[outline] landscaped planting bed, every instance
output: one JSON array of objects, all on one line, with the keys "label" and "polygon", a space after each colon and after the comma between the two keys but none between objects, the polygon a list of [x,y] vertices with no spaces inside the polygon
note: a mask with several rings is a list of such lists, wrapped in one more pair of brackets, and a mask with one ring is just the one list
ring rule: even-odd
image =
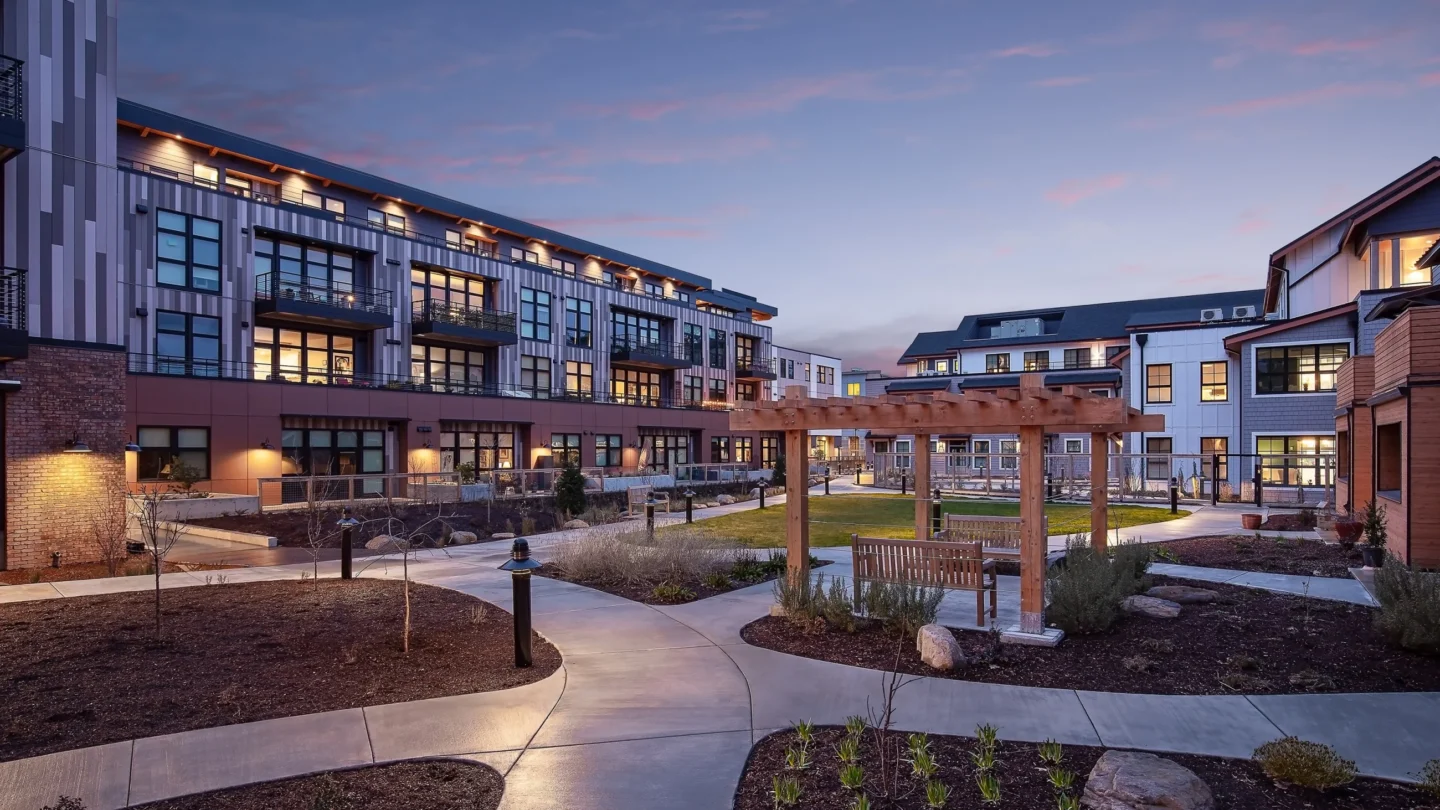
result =
[{"label": "landscaped planting bed", "polygon": [[[791,806],[808,810],[851,810],[862,792],[873,807],[906,810],[943,806],[947,810],[978,810],[991,807],[1042,810],[1063,807],[1048,775],[1053,772],[1071,772],[1073,781],[1065,792],[1074,801],[1083,795],[1087,777],[1106,749],[1077,746],[1060,746],[1058,766],[1042,762],[1039,745],[1005,742],[1003,725],[993,749],[994,764],[988,770],[998,791],[998,804],[983,803],[977,777],[981,772],[971,757],[982,747],[975,738],[937,735],[924,736],[925,750],[935,763],[930,777],[916,776],[909,735],[892,731],[888,748],[901,759],[896,777],[884,779],[879,755],[880,744],[873,728],[859,732],[856,763],[861,770],[858,790],[841,785],[839,752],[848,734],[843,727],[816,728],[807,746],[795,730],[776,732],[755,745],[737,790],[734,810],[769,810]],[[1435,807],[1435,799],[1415,787],[1364,779],[1324,791],[1275,784],[1255,762],[1163,753],[1163,758],[1188,769],[1208,787],[1217,810],[1418,810]],[[798,796],[793,804],[775,800],[777,779],[798,786]],[[931,782],[944,786],[949,792],[944,803],[928,804],[926,785]],[[810,763],[804,768],[786,768],[787,752],[805,751]],[[792,763],[798,755],[787,754]]]},{"label": "landscaped planting bed", "polygon": [[961,630],[953,631],[969,663],[952,671],[938,671],[921,662],[914,638],[888,634],[877,622],[860,620],[855,633],[829,627],[823,622],[795,623],[783,618],[764,617],[744,627],[741,637],[755,646],[832,662],[877,669],[897,667],[900,672],[983,682],[1069,689],[1160,694],[1300,693],[1313,691],[1372,692],[1440,690],[1440,669],[1436,659],[1392,647],[1372,626],[1375,610],[1360,606],[1237,587],[1151,577],[1154,584],[1202,585],[1219,593],[1217,603],[1185,605],[1177,619],[1130,616],[1119,619],[1109,631],[1091,635],[1070,635],[1056,648],[1000,644],[996,634]]},{"label": "landscaped planting bed", "polygon": [[[59,567],[46,567],[0,571],[0,586],[107,578],[110,572],[103,562],[63,564]],[[126,560],[117,572],[117,576],[153,576],[153,562],[149,562],[151,556],[147,553]],[[194,571],[222,571],[233,566],[199,563],[185,563],[179,564],[166,562],[163,573]]]},{"label": "landscaped planting bed", "polygon": [[140,805],[143,810],[492,810],[498,806],[505,785],[498,772],[484,765],[451,761],[430,761],[368,767],[240,787]]},{"label": "landscaped planting bed", "polygon": [[220,584],[163,590],[160,640],[155,636],[153,591],[0,604],[0,684],[4,684],[0,716],[0,761],[172,732],[340,709],[509,688],[539,680],[557,669],[562,658],[551,644],[535,636],[533,669],[515,669],[510,614],[463,593],[411,583],[411,627],[409,654],[402,651],[405,608],[402,581],[361,579]]},{"label": "landscaped planting bed", "polygon": [[1296,575],[1348,578],[1350,568],[1361,567],[1362,561],[1358,546],[1348,551],[1337,545],[1326,544],[1317,540],[1257,535],[1204,537],[1153,544],[1157,562],[1204,567]]}]

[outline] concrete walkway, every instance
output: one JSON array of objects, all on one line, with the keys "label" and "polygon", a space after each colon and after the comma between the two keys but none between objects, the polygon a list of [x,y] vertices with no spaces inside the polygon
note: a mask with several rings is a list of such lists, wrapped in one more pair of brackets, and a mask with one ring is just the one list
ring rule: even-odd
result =
[{"label": "concrete walkway", "polygon": [[[463,757],[490,764],[506,776],[503,810],[539,808],[728,808],[749,749],[758,738],[801,719],[829,725],[878,704],[882,675],[875,671],[804,659],[746,645],[738,631],[772,604],[771,585],[759,585],[684,606],[652,607],[572,584],[539,578],[534,583],[535,627],[564,653],[563,669],[541,682],[510,690],[363,708],[192,731],[0,763],[0,810],[37,810],[63,793],[84,799],[89,810],[107,810],[169,797],[326,770],[419,757]],[[1333,745],[1368,775],[1407,780],[1440,751],[1440,693],[1197,697],[1134,695],[996,685],[915,677],[898,696],[897,725],[907,731],[969,735],[980,722],[998,725],[1002,738],[1241,757],[1261,743],[1288,733]],[[509,548],[501,542],[424,553],[410,568],[416,580],[474,595],[510,609],[509,576],[497,570]],[[8,601],[131,589],[130,578],[94,581],[83,587],[0,587]],[[310,566],[235,570],[230,582],[294,578]],[[399,577],[399,564],[382,557],[364,561],[365,576]],[[164,579],[167,587],[204,586],[193,574],[173,574]],[[840,559],[829,570],[845,574],[844,549],[821,549],[819,555]],[[973,615],[973,605],[958,601],[944,610]],[[334,576],[336,565],[323,562],[321,575]]]}]

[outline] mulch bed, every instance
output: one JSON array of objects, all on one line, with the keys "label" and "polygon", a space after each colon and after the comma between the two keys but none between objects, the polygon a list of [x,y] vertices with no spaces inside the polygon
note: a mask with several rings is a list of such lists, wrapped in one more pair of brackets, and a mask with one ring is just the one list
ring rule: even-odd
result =
[{"label": "mulch bed", "polygon": [[1245,536],[1217,536],[1158,543],[1153,546],[1160,555],[1155,561],[1195,566],[1295,575],[1349,578],[1349,569],[1363,565],[1359,548],[1347,551],[1340,546],[1307,539]]},{"label": "mulch bed", "polygon": [[139,805],[144,810],[423,810],[491,810],[498,807],[505,783],[496,771],[484,765],[451,761],[424,761],[362,768],[246,786]]},{"label": "mulch bed", "polygon": [[[110,573],[103,562],[62,565],[58,568],[46,567],[0,571],[0,586],[106,578]],[[133,561],[128,559],[116,576],[153,576],[153,570],[146,554]],[[221,564],[187,563],[180,564],[165,562],[164,573],[191,571],[222,570],[235,567]]]},{"label": "mulch bed", "polygon": [[[1209,786],[1219,810],[1418,810],[1435,807],[1434,801],[1414,787],[1363,779],[1325,793],[1275,785],[1253,762],[1165,753],[1164,757],[1190,769]],[[814,764],[804,770],[785,770],[785,749],[799,746],[799,736],[792,730],[778,732],[761,740],[753,749],[736,793],[735,810],[772,810],[776,805],[771,795],[774,777],[796,776],[802,788],[798,806],[810,810],[850,810],[856,793],[840,786],[835,748],[844,736],[843,728],[818,728],[809,747]],[[1000,783],[1001,807],[1040,810],[1056,807],[1056,796],[1034,745],[1005,742],[1002,725],[994,772]],[[979,743],[968,737],[930,735],[929,746],[939,766],[934,778],[953,789],[945,810],[979,810],[993,806],[981,802],[971,755]],[[859,763],[866,773],[865,789],[875,807],[915,810],[926,807],[924,781],[911,775],[909,764],[902,763],[894,800],[879,801],[880,765],[874,731],[867,730],[861,739]],[[1082,796],[1085,780],[1105,749],[1064,745],[1061,767],[1076,774],[1072,796]],[[905,734],[898,735],[903,753]]]},{"label": "mulch bed", "polygon": [[1379,692],[1440,690],[1440,660],[1391,647],[1372,626],[1372,608],[1235,587],[1153,577],[1155,584],[1197,584],[1221,593],[1221,602],[1205,605],[1186,605],[1177,619],[1123,617],[1105,634],[1068,637],[1056,648],[998,644],[998,634],[954,631],[969,664],[945,673],[922,664],[913,639],[899,639],[868,620],[853,634],[831,628],[817,632],[781,618],[764,617],[744,627],[741,636],[752,645],[821,660],[881,670],[895,668],[904,673],[983,682],[1054,688],[1157,694],[1299,693],[1308,691]]},{"label": "mulch bed", "polygon": [[[723,588],[699,579],[689,578],[677,582],[668,580],[666,584],[677,585],[684,591],[656,594],[656,586],[661,583],[629,582],[614,582],[606,580],[590,580],[566,576],[557,566],[551,563],[546,563],[536,570],[536,574],[588,587],[645,604],[662,605],[685,604],[776,579],[779,573],[771,572],[759,577],[740,580],[728,579],[728,586]],[[812,560],[812,569],[830,565],[830,560]]]},{"label": "mulch bed", "polygon": [[179,731],[378,704],[510,688],[542,679],[557,669],[562,657],[551,644],[535,636],[533,669],[513,667],[513,629],[508,612],[456,591],[411,584],[412,625],[409,654],[402,653],[403,582],[362,579],[226,584],[163,590],[161,642],[154,636],[154,591],[26,602],[0,606],[0,693],[0,761]]}]

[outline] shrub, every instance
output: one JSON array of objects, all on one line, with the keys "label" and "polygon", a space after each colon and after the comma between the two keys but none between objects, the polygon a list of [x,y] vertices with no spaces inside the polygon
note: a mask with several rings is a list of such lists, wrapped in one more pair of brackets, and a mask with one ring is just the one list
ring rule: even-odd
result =
[{"label": "shrub", "polygon": [[817,607],[817,591],[823,596],[823,574],[816,574],[814,578],[793,578],[782,573],[774,581],[773,589],[776,602],[783,610],[787,618],[796,621],[815,619],[819,614]]},{"label": "shrub", "polygon": [[666,582],[658,585],[652,589],[651,596],[655,601],[669,604],[689,602],[695,599],[696,595],[693,591],[678,584]]},{"label": "shrub", "polygon": [[1375,575],[1375,592],[1380,604],[1380,610],[1376,615],[1375,626],[1390,642],[1402,648],[1430,655],[1440,655],[1440,575],[1415,571],[1394,557],[1389,557]]},{"label": "shrub", "polygon": [[864,614],[881,621],[892,634],[907,637],[914,637],[922,626],[935,622],[945,589],[909,583],[892,583],[870,582],[864,584],[861,590]]},{"label": "shrub", "polygon": [[561,544],[555,548],[552,563],[565,577],[581,581],[616,583],[654,587],[665,582],[701,582],[707,575],[729,571],[739,552],[726,541],[689,530],[667,531],[662,539],[656,540],[642,530],[629,532],[594,532],[581,539]]},{"label": "shrub", "polygon": [[1109,629],[1119,616],[1121,601],[1139,588],[1134,576],[1136,563],[1129,557],[1112,562],[1085,545],[1072,544],[1067,552],[1064,565],[1052,571],[1047,582],[1049,601],[1048,616],[1052,624],[1070,634],[1080,635],[1103,632]]},{"label": "shrub", "polygon": [[770,487],[786,487],[785,469],[786,471],[786,458],[784,453],[779,453],[770,478]]},{"label": "shrub", "polygon": [[1417,777],[1419,787],[1434,798],[1440,799],[1440,759],[1431,759],[1425,763]]},{"label": "shrub", "polygon": [[555,506],[568,517],[572,517],[582,514],[586,509],[585,478],[577,466],[567,464],[557,478],[555,486]]},{"label": "shrub", "polygon": [[829,626],[838,629],[853,633],[855,629],[854,605],[844,580],[837,578],[833,578],[820,606],[820,614]]},{"label": "shrub", "polygon": [[1388,535],[1386,513],[1386,508],[1372,499],[1365,508],[1362,528],[1367,544],[1373,547],[1386,547],[1388,540]]},{"label": "shrub", "polygon": [[730,581],[726,574],[721,572],[713,572],[705,576],[702,581],[705,586],[711,588],[718,590],[730,590]]},{"label": "shrub", "polygon": [[1139,543],[1133,542],[1114,546],[1111,564],[1116,577],[1117,586],[1128,591],[1124,596],[1141,592],[1144,588],[1146,574],[1152,560],[1152,553],[1149,547]]},{"label": "shrub", "polygon": [[757,582],[766,576],[766,566],[758,560],[754,552],[748,549],[743,549],[735,555],[730,572],[730,577],[739,581]]},{"label": "shrub", "polygon": [[86,805],[82,800],[68,796],[61,795],[54,805],[48,805],[40,810],[86,810]]},{"label": "shrub", "polygon": [[1356,777],[1356,767],[1354,762],[1341,758],[1330,746],[1301,740],[1295,737],[1285,737],[1265,744],[1254,750],[1253,758],[1266,774],[1275,781],[1321,791],[1347,784]]}]

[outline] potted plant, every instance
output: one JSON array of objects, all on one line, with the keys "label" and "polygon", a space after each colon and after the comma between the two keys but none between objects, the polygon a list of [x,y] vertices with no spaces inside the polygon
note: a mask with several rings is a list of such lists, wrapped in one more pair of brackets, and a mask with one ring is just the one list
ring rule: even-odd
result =
[{"label": "potted plant", "polygon": [[1258,530],[1263,522],[1263,518],[1261,514],[1255,513],[1242,513],[1241,518],[1243,528],[1248,531]]},{"label": "potted plant", "polygon": [[1341,547],[1347,551],[1352,550],[1365,529],[1363,523],[1350,516],[1337,517],[1334,523],[1333,530]]},{"label": "potted plant", "polygon": [[1362,555],[1365,568],[1377,568],[1383,563],[1388,537],[1386,522],[1386,508],[1372,499],[1367,505],[1362,526],[1366,544],[1362,548]]}]

